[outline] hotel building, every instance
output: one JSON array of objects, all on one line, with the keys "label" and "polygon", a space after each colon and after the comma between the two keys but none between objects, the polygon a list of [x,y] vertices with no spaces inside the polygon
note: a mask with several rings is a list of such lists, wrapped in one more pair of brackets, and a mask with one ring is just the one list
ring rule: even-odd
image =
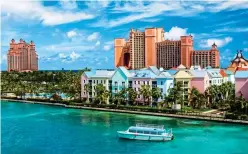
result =
[{"label": "hotel building", "polygon": [[156,50],[155,44],[156,42],[160,42],[164,40],[164,32],[162,28],[147,28],[144,33],[138,30],[131,29],[128,41],[124,41],[126,40],[122,38],[117,38],[114,40],[115,56],[115,65],[116,67],[120,66],[124,66],[130,69],[137,69],[156,65],[157,63]]},{"label": "hotel building", "polygon": [[33,41],[31,41],[28,45],[22,38],[17,44],[14,39],[12,39],[10,44],[10,48],[7,55],[8,71],[16,71],[20,72],[25,71],[37,71],[38,69],[38,58],[37,54],[35,50],[35,45]]},{"label": "hotel building", "polygon": [[192,65],[199,65],[204,68],[208,66],[211,66],[213,68],[218,68],[219,66],[219,51],[217,49],[217,45],[214,43],[212,46],[211,50],[195,50],[192,54]]},{"label": "hotel building", "polygon": [[215,44],[213,44],[211,50],[193,51],[193,38],[191,35],[187,36],[181,36],[179,40],[164,40],[164,32],[163,28],[146,28],[144,33],[140,31],[131,29],[129,38],[127,42],[122,38],[118,38],[114,40],[115,48],[115,67],[124,66],[129,69],[138,69],[151,66],[154,66],[166,68],[170,68],[179,66],[181,64],[188,68],[189,68],[193,65],[200,65],[201,67],[210,66],[214,68],[219,67],[219,53]]}]

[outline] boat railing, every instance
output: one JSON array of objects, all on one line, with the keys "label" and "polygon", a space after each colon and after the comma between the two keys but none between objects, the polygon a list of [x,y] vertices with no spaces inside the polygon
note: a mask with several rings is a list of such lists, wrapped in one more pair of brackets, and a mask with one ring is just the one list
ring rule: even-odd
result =
[{"label": "boat railing", "polygon": [[137,122],[136,127],[140,127],[153,128],[160,129],[164,129],[164,126],[163,125],[159,125],[147,124],[138,123]]}]

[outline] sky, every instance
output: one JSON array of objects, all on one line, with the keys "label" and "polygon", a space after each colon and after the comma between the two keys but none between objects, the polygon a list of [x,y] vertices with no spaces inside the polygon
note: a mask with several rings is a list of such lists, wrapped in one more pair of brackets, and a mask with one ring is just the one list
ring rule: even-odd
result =
[{"label": "sky", "polygon": [[10,0],[1,2],[1,70],[7,70],[7,54],[9,47],[9,43],[12,38],[17,42],[22,38],[27,42],[34,41],[39,59],[39,68],[40,70],[81,69],[86,67],[96,69],[114,68],[114,50],[113,46],[114,38],[128,38],[130,28],[138,29],[142,31],[146,28],[153,27],[162,27],[165,31],[165,39],[169,39],[178,40],[180,36],[192,34],[194,41],[194,50],[206,49],[210,49],[214,41],[217,44],[220,54],[221,67],[227,67],[236,54],[237,50],[243,50],[244,55],[248,60],[248,0],[223,0],[180,1],[117,1],[102,1],[98,0],[86,1],[65,0],[57,1],[14,1]]}]

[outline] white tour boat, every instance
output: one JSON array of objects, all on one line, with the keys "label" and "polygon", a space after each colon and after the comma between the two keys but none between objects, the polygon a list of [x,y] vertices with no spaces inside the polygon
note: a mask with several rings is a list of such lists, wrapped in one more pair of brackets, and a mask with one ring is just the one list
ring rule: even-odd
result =
[{"label": "white tour boat", "polygon": [[143,124],[136,124],[136,126],[132,126],[127,129],[129,130],[123,131],[117,131],[119,138],[131,139],[142,140],[160,141],[164,141],[173,140],[174,137],[172,133],[172,129],[169,129],[167,132],[164,128],[164,126],[157,125]]}]

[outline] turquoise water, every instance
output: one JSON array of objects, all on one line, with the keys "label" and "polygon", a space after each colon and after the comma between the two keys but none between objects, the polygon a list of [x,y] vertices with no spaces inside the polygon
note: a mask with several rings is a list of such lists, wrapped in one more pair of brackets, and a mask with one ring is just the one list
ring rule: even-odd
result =
[{"label": "turquoise water", "polygon": [[[248,154],[248,126],[202,121],[148,116],[105,112],[72,109],[50,106],[34,104],[13,103],[1,102],[2,115],[1,120],[2,154],[25,154],[29,153],[42,154],[48,154],[59,153],[67,154],[71,153],[76,154],[87,154],[91,153],[100,154],[126,154],[131,153],[154,154],[194,154],[198,153],[205,154]],[[144,123],[161,124],[173,129],[175,137],[174,141],[164,142],[155,142],[128,140],[117,139],[116,130],[126,130],[129,126],[140,122]]]}]

